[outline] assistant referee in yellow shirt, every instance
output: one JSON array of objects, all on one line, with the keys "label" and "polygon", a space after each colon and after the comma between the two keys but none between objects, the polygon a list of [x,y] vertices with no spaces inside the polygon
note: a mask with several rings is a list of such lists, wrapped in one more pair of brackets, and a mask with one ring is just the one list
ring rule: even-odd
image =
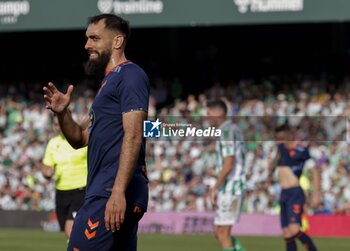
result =
[{"label": "assistant referee in yellow shirt", "polygon": [[54,130],[60,133],[50,140],[47,145],[43,160],[43,166],[42,170],[44,177],[49,178],[55,177],[56,186],[56,212],[61,231],[64,231],[68,241],[69,239],[76,213],[83,204],[85,195],[85,190],[87,179],[87,147],[76,150],[69,144],[59,129],[57,118],[55,116],[54,121]]}]

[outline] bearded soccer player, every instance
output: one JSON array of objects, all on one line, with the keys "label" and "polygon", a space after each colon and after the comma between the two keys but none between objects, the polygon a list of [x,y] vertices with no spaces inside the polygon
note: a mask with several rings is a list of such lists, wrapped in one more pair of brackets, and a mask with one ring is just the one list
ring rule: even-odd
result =
[{"label": "bearded soccer player", "polygon": [[[281,210],[280,217],[283,235],[286,243],[286,251],[296,251],[297,249],[296,240],[299,240],[308,251],[316,251],[317,249],[311,238],[305,233],[301,231],[302,217],[305,201],[305,194],[299,183],[299,179],[302,173],[305,163],[310,157],[307,145],[303,144],[296,144],[292,137],[288,124],[284,124],[276,129],[276,136],[278,141],[277,148],[278,146],[276,157],[271,167],[277,167],[278,175],[278,179],[282,189],[280,197],[280,204]],[[314,204],[316,205],[319,198],[319,181],[318,177],[314,177]]]},{"label": "bearded soccer player", "polygon": [[143,122],[147,115],[149,92],[149,79],[143,70],[137,65],[126,59],[124,51],[130,33],[128,21],[111,14],[103,14],[90,18],[86,33],[87,41],[85,47],[90,56],[86,66],[86,74],[98,74],[102,71],[104,76],[87,118],[82,124],[75,123],[68,108],[73,90],[73,86],[69,86],[66,93],[62,93],[51,83],[44,87],[44,98],[47,102],[46,107],[56,113],[63,133],[71,145],[75,148],[88,147],[88,175],[85,201],[75,219],[68,248],[69,251],[83,251],[136,250],[138,222],[146,211],[148,200],[148,181],[145,171],[145,141],[142,136]]}]

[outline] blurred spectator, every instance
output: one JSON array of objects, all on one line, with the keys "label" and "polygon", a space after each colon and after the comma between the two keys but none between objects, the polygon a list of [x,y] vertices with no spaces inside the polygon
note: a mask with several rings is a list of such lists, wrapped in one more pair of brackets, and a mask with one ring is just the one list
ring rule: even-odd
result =
[{"label": "blurred spectator", "polygon": [[323,215],[333,214],[331,213],[333,212],[329,209],[325,207],[324,202],[321,202],[319,206],[315,209],[314,214]]}]

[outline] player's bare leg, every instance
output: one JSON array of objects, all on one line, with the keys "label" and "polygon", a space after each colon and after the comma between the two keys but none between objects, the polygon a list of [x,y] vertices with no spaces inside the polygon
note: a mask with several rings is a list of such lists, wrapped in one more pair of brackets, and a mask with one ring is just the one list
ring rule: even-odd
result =
[{"label": "player's bare leg", "polygon": [[218,240],[223,251],[224,250],[234,250],[232,241],[231,236],[231,226],[214,226],[214,230],[215,236]]},{"label": "player's bare leg", "polygon": [[67,221],[66,219],[65,226],[65,234],[68,241],[69,239],[71,234],[73,223],[74,221],[70,219],[68,219]]}]

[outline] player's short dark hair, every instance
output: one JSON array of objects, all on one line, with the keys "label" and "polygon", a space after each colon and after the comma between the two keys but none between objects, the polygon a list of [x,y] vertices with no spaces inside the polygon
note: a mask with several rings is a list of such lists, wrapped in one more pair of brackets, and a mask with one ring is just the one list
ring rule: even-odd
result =
[{"label": "player's short dark hair", "polygon": [[226,104],[223,100],[219,99],[215,99],[215,100],[208,101],[207,106],[209,108],[217,108],[221,109],[224,113],[226,116],[228,109]]},{"label": "player's short dark hair", "polygon": [[123,33],[125,35],[126,39],[129,39],[130,35],[130,28],[129,21],[126,20],[116,15],[112,14],[102,14],[94,16],[88,18],[88,24],[95,24],[99,22],[100,20],[104,20],[105,22],[105,28],[109,29],[114,31]]},{"label": "player's short dark hair", "polygon": [[289,125],[288,121],[287,121],[282,124],[276,127],[275,130],[276,133],[283,132],[289,132],[291,129]]}]

